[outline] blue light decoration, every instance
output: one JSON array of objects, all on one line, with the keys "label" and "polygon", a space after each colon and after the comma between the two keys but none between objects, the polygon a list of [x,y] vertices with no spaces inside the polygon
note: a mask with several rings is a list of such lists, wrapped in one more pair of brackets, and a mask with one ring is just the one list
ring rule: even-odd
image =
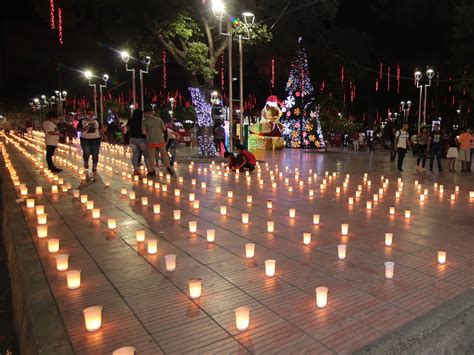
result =
[{"label": "blue light decoration", "polygon": [[201,157],[214,157],[216,153],[213,134],[213,121],[211,111],[212,106],[211,103],[206,101],[204,93],[201,89],[189,87],[188,89],[190,92],[193,104],[196,112],[197,136],[199,155]]},{"label": "blue light decoration", "polygon": [[292,62],[288,81],[286,87],[286,98],[284,101],[284,115],[280,118],[283,128],[282,136],[285,141],[285,146],[289,148],[309,148],[321,150],[325,150],[325,144],[320,122],[319,118],[320,108],[315,101],[315,92],[310,80],[308,65],[305,49],[301,46],[301,38],[300,36],[295,57]]}]

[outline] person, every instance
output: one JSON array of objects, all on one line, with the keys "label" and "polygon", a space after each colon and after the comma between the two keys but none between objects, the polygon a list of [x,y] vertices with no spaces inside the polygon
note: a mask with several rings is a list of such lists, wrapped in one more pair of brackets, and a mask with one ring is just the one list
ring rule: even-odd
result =
[{"label": "person", "polygon": [[353,146],[353,150],[356,151],[359,149],[359,135],[357,131],[355,131],[352,135]]},{"label": "person", "polygon": [[234,169],[237,165],[237,162],[235,157],[233,153],[231,152],[226,152],[224,153],[224,157],[228,162],[228,164],[226,165],[229,169],[234,170]]},{"label": "person", "polygon": [[456,160],[458,157],[458,141],[456,137],[455,133],[451,133],[448,138],[448,143],[449,147],[447,153],[447,157],[449,164],[449,171],[452,172],[456,172],[455,168],[456,166]]},{"label": "person", "polygon": [[89,160],[92,155],[92,172],[97,172],[97,168],[101,143],[101,139],[103,135],[102,127],[100,123],[95,116],[95,112],[93,108],[88,108],[85,113],[85,116],[78,122],[77,129],[80,133],[80,142],[83,153],[84,168],[89,171]]},{"label": "person", "polygon": [[31,120],[29,119],[27,119],[25,125],[27,134],[30,135],[32,135],[33,129],[33,125]]},{"label": "person", "polygon": [[53,112],[49,112],[47,115],[47,119],[43,122],[43,129],[45,133],[46,153],[46,159],[49,170],[54,173],[63,171],[61,169],[56,167],[53,161],[53,157],[56,149],[59,143],[60,134],[57,125],[58,117],[57,113]]},{"label": "person", "polygon": [[398,171],[402,172],[403,170],[403,163],[404,159],[407,149],[410,149],[410,143],[408,131],[408,124],[404,122],[401,129],[396,132],[396,140],[395,144],[397,151],[398,156],[398,160],[397,165]]},{"label": "person", "polygon": [[74,139],[76,135],[76,130],[72,122],[68,122],[66,129],[67,140],[69,144],[72,144]]},{"label": "person", "polygon": [[176,129],[174,125],[172,124],[171,126],[167,126],[167,138],[166,149],[169,154],[170,158],[170,165],[173,166],[176,159],[176,151],[178,144],[178,134],[175,129]]},{"label": "person", "polygon": [[218,122],[220,123],[215,127],[214,132],[214,137],[215,141],[216,149],[220,154],[223,146],[224,150],[224,152],[227,152],[227,148],[225,142],[226,135],[225,134],[225,130],[222,124],[222,123]]},{"label": "person", "polygon": [[159,116],[156,115],[151,105],[146,105],[144,112],[144,119],[142,122],[142,132],[147,136],[147,156],[149,161],[148,164],[148,171],[147,176],[155,176],[156,162],[155,158],[157,150],[159,151],[162,161],[165,165],[169,174],[174,176],[174,173],[171,167],[168,155],[166,151],[166,143],[165,138],[166,126]]},{"label": "person", "polygon": [[236,158],[236,166],[232,169],[234,170],[238,170],[242,172],[246,169],[250,170],[248,171],[252,171],[255,169],[256,159],[254,155],[250,152],[247,150],[245,150],[242,144],[237,144],[236,149],[238,154]]},{"label": "person", "polygon": [[66,143],[66,131],[67,125],[64,119],[64,118],[60,117],[59,120],[57,124],[60,135],[59,138],[60,143]]},{"label": "person", "polygon": [[397,153],[396,146],[395,141],[396,143],[396,133],[397,131],[395,127],[393,129],[392,127],[391,133],[389,138],[390,140],[390,160],[393,161],[394,161]]},{"label": "person", "polygon": [[434,163],[434,159],[436,156],[439,173],[443,171],[441,164],[441,156],[443,149],[443,139],[439,124],[435,124],[432,132],[431,133],[428,141],[427,150],[430,156],[430,171],[433,172]]},{"label": "person", "polygon": [[420,172],[424,172],[425,170],[426,158],[427,147],[429,136],[428,130],[424,126],[418,135],[417,162],[416,170]]},{"label": "person", "polygon": [[463,129],[459,137],[459,159],[461,163],[461,172],[470,172],[471,156],[471,144],[474,140],[474,138],[467,130]]},{"label": "person", "polygon": [[411,138],[411,142],[412,152],[414,156],[417,155],[418,149],[418,136],[417,134],[413,134]]},{"label": "person", "polygon": [[358,135],[358,149],[364,151],[366,150],[365,143],[365,137],[363,133],[361,132],[359,132]]},{"label": "person", "polygon": [[[140,158],[142,155],[146,157],[147,155],[147,146],[146,135],[142,131],[143,113],[141,109],[134,109],[132,116],[128,121],[126,125],[127,129],[127,135],[129,138],[129,142],[128,142],[132,149],[132,163],[134,171],[133,174],[138,176],[140,173],[139,166],[140,168]],[[148,169],[148,159],[145,158],[145,162]]]}]

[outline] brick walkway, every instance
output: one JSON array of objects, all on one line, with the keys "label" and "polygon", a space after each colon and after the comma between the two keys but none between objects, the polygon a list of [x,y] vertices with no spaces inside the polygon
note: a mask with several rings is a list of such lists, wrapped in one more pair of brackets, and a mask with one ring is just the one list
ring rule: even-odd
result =
[{"label": "brick walkway", "polygon": [[[36,197],[36,204],[44,204],[48,217],[49,237],[61,238],[60,253],[70,254],[69,269],[82,269],[82,286],[76,290],[67,289],[65,272],[56,271],[55,257],[47,251],[47,239],[37,239],[35,212],[24,205],[24,213],[72,344],[77,353],[109,353],[122,346],[135,345],[138,354],[173,353],[350,353],[423,314],[474,285],[473,199],[469,199],[469,190],[474,190],[472,175],[411,174],[412,158],[407,158],[400,199],[395,197],[398,176],[384,153],[316,154],[293,150],[260,153],[258,158],[269,164],[261,163],[262,186],[255,171],[249,183],[242,173],[239,178],[211,175],[211,165],[180,165],[176,172],[184,180],[157,178],[169,190],[156,189],[122,176],[122,161],[129,165],[129,159],[121,153],[103,149],[98,181],[80,186],[79,173],[70,166],[59,176],[88,196],[101,211],[101,220],[93,220],[90,211],[69,193],[50,194],[53,181],[41,173],[27,157],[11,144],[5,144],[6,149],[22,183],[27,184],[32,198],[37,184],[42,186],[46,194]],[[103,322],[100,330],[90,333],[85,330],[82,309],[94,305],[103,305]],[[233,309],[240,306],[250,306],[250,328],[246,331],[237,331]],[[148,256],[145,243],[136,243],[135,231],[146,229],[146,239],[158,239],[158,254]],[[329,287],[328,306],[322,309],[315,307],[315,287]],[[195,301],[189,297],[188,280],[202,278],[202,296]],[[390,181],[369,212],[365,205],[382,186],[381,174]],[[56,155],[80,167],[81,159],[66,148]],[[164,258],[168,254],[177,254],[177,271],[166,272]],[[276,277],[265,277],[265,259],[276,259]],[[385,279],[384,261],[396,262],[393,280]],[[415,179],[429,192],[426,201],[420,204]],[[245,243],[256,243],[255,259],[245,258]],[[43,155],[33,149],[42,145],[31,141],[31,145],[19,144],[42,161]],[[338,260],[337,247],[340,243],[348,245],[346,260]],[[438,249],[447,249],[447,264],[437,264]],[[206,229],[216,229],[216,243],[206,242]],[[137,194],[135,202],[119,193],[122,187]],[[117,218],[117,229],[112,233],[107,227],[108,217]],[[355,196],[358,185],[362,186],[361,196],[349,207],[348,197]],[[201,205],[196,210],[188,198],[190,192],[194,192]],[[392,247],[383,245],[386,231],[394,234]],[[303,232],[313,233],[311,245],[303,245]],[[349,236],[341,236],[340,223],[349,223]],[[189,233],[188,221],[197,221],[197,233]],[[275,233],[267,233],[267,220],[275,221]],[[241,213],[250,213],[249,225],[241,224]],[[304,186],[300,188],[294,177],[297,166]],[[312,225],[313,214],[321,214],[321,225]],[[182,210],[181,221],[173,221],[174,209]],[[161,204],[161,214],[153,215],[153,204]],[[449,199],[457,185],[461,186],[454,202]],[[277,187],[272,188],[269,172],[273,170]],[[227,216],[220,216],[220,205],[227,205]],[[444,185],[444,194],[434,187],[434,181]],[[290,219],[287,212],[296,207],[296,219]],[[346,173],[351,174],[347,188],[342,188]],[[148,206],[141,206],[141,196],[148,196]],[[389,206],[396,206],[396,215],[389,216]],[[410,208],[412,217],[406,220],[403,211]],[[273,209],[266,209],[266,200],[273,200]],[[246,203],[246,195],[253,195],[252,203]],[[174,195],[174,188],[180,188],[180,198]],[[372,185],[362,179],[365,171]],[[233,199],[226,197],[229,190],[233,190]],[[319,188],[326,177],[327,187]],[[314,197],[309,197],[309,189],[314,189]],[[338,177],[329,179],[334,170]],[[309,169],[318,174],[315,180]],[[67,166],[64,160],[57,165]]]}]

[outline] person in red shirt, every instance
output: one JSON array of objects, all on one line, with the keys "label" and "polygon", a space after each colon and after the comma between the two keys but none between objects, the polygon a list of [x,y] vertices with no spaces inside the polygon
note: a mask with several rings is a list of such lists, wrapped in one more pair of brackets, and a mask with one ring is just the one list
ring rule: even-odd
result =
[{"label": "person in red shirt", "polygon": [[236,158],[237,164],[237,166],[232,170],[238,170],[242,172],[246,170],[252,171],[255,169],[256,159],[254,155],[250,152],[247,150],[245,150],[242,144],[237,144],[236,149],[238,154]]}]

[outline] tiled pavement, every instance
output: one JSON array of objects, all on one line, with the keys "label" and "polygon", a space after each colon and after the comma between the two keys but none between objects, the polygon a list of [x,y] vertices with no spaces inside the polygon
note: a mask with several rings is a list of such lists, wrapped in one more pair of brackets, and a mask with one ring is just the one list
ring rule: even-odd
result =
[{"label": "tiled pavement", "polygon": [[[46,239],[37,239],[35,211],[24,207],[23,211],[73,346],[77,353],[103,354],[125,345],[135,345],[138,354],[173,353],[350,353],[423,314],[474,285],[474,236],[472,222],[474,199],[469,199],[469,191],[474,189],[473,175],[431,174],[414,174],[412,157],[407,157],[406,170],[401,176],[396,173],[384,153],[334,153],[322,155],[296,150],[258,153],[264,185],[259,185],[256,171],[249,183],[242,173],[240,177],[211,175],[210,165],[180,165],[176,171],[184,180],[156,178],[169,187],[167,192],[124,178],[118,161],[129,163],[129,157],[103,149],[102,163],[114,170],[108,173],[102,166],[97,182],[80,185],[78,171],[68,167],[60,176],[75,189],[79,186],[102,212],[100,221],[92,220],[91,213],[70,193],[50,194],[52,181],[10,143],[5,147],[22,183],[26,183],[33,198],[35,185],[42,185],[46,194],[36,197],[36,204],[45,204],[48,215],[49,237],[60,237],[60,252],[70,254],[70,269],[82,269],[82,286],[77,290],[67,289],[65,273],[56,271],[54,255],[48,253]],[[104,306],[102,329],[91,334],[85,330],[81,309],[93,305]],[[233,309],[240,306],[250,306],[250,328],[246,331],[237,331]],[[135,233],[139,229],[146,229],[146,239],[158,239],[158,254],[148,256],[145,244],[136,242]],[[202,297],[194,301],[188,297],[188,279],[203,279]],[[320,309],[315,306],[315,287],[329,287],[328,307]],[[382,186],[381,174],[391,180],[370,212],[365,205]],[[168,254],[178,254],[176,272],[166,272],[164,258]],[[265,277],[265,259],[276,259],[276,277]],[[395,276],[391,281],[384,277],[384,261],[395,261]],[[428,190],[427,201],[421,204],[414,183],[415,178]],[[250,242],[257,244],[255,258],[246,260],[244,244]],[[437,249],[447,249],[447,262],[444,266],[437,263]],[[337,178],[329,180],[326,189],[319,189],[326,172],[337,172]],[[347,256],[344,261],[337,258],[337,244],[347,244]],[[137,193],[135,202],[120,195],[121,186]],[[351,207],[347,202],[348,196],[354,196],[358,185],[362,185],[362,194]],[[57,154],[80,166],[80,159],[67,151]],[[216,229],[216,243],[206,243],[206,229]],[[107,231],[108,217],[117,217],[118,225],[115,232]],[[200,202],[200,209],[194,209],[187,197],[193,191]],[[395,233],[392,247],[383,246],[385,232]],[[350,223],[349,237],[340,236],[340,223]],[[404,184],[400,199],[395,198],[398,177],[402,177]],[[19,144],[39,159],[44,158],[32,145]],[[190,220],[198,221],[198,233],[190,233],[187,226]],[[293,177],[297,166],[305,186],[300,188]],[[336,195],[336,186],[342,187],[347,172],[351,174],[348,186]],[[303,232],[312,232],[312,245],[303,245]],[[275,220],[275,233],[267,233],[266,220]],[[321,223],[318,227],[311,223],[313,213],[321,214]],[[250,213],[250,223],[244,226],[240,220],[243,212]],[[173,221],[173,209],[182,210],[181,221]],[[455,201],[449,201],[456,185],[461,186]],[[318,174],[317,179],[308,183],[309,169]],[[288,218],[288,208],[296,208],[296,219]],[[271,187],[270,172],[273,168],[277,188]],[[152,205],[161,204],[161,213],[154,216]],[[228,206],[227,217],[219,214],[220,205]],[[141,206],[141,196],[149,196],[149,206]],[[405,219],[403,213],[406,208],[411,208],[412,219]],[[433,182],[445,185],[441,196]],[[396,206],[396,216],[389,216],[389,206]],[[266,200],[273,200],[273,210],[266,209]],[[174,188],[181,189],[181,197],[174,196]],[[247,194],[253,195],[253,203],[246,203]],[[232,200],[226,196],[229,190],[235,192]],[[314,198],[308,196],[308,189],[314,189]],[[366,171],[370,185],[362,180]],[[201,182],[207,182],[207,188],[201,188]]]}]

